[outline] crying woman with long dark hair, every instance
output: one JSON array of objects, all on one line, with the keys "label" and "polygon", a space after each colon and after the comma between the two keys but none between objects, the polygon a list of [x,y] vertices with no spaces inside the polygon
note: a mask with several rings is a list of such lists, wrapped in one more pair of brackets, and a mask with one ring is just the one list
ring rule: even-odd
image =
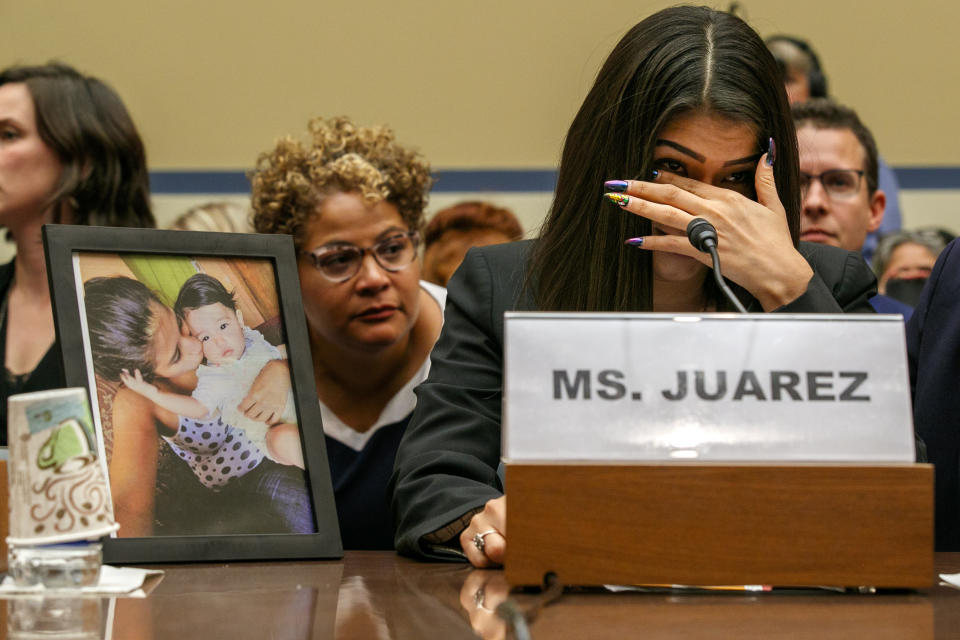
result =
[{"label": "crying woman with long dark hair", "polygon": [[698,7],[679,7],[662,10],[629,29],[607,58],[566,136],[553,204],[538,240],[473,250],[449,283],[444,327],[433,354],[430,377],[418,390],[418,404],[397,456],[392,484],[398,551],[410,555],[439,558],[461,557],[480,567],[502,563],[507,542],[504,487],[497,473],[500,457],[503,312],[513,310],[707,312],[731,309],[712,278],[709,256],[692,247],[684,231],[694,218],[704,218],[716,227],[723,274],[750,312],[872,312],[866,300],[875,293],[875,280],[861,258],[852,252],[798,242],[800,209],[798,155],[794,127],[777,65],[758,34],[733,15]]}]

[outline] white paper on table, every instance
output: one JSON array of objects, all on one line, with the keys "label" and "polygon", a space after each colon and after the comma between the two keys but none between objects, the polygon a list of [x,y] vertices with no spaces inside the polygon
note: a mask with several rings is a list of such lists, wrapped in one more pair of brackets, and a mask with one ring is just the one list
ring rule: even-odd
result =
[{"label": "white paper on table", "polygon": [[0,597],[17,596],[34,596],[48,594],[73,594],[85,596],[108,596],[125,595],[129,597],[145,597],[142,587],[147,577],[164,574],[162,570],[154,569],[144,569],[128,567],[115,567],[107,565],[102,565],[98,584],[75,589],[48,589],[40,585],[25,587],[15,586],[12,576],[6,576],[0,584]]},{"label": "white paper on table", "polygon": [[939,577],[945,582],[951,586],[956,588],[960,588],[960,572],[955,574],[939,574]]}]

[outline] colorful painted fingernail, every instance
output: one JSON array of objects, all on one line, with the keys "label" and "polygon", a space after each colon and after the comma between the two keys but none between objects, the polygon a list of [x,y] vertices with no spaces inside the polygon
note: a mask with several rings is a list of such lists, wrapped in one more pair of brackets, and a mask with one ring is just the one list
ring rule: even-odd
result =
[{"label": "colorful painted fingernail", "polygon": [[641,247],[644,241],[644,237],[635,237],[625,241],[625,244],[636,247]]},{"label": "colorful painted fingernail", "polygon": [[605,189],[612,192],[616,192],[621,193],[626,191],[628,187],[628,182],[621,180],[612,180],[604,183]]},{"label": "colorful painted fingernail", "polygon": [[659,178],[660,174],[659,170],[655,169],[654,168],[651,172],[651,177],[655,180]]},{"label": "colorful painted fingernail", "polygon": [[776,154],[776,147],[773,137],[769,138],[768,151],[765,160],[767,166],[773,167],[774,163]]},{"label": "colorful painted fingernail", "polygon": [[630,197],[619,193],[605,193],[604,196],[615,204],[619,206],[624,207],[628,205],[630,201]]}]

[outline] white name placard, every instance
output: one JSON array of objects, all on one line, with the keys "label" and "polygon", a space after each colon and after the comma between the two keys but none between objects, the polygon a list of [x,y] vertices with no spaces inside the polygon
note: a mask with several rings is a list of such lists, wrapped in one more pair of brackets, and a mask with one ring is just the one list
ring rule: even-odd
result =
[{"label": "white name placard", "polygon": [[914,462],[915,455],[903,321],[897,316],[866,315],[530,313],[510,312],[505,316],[503,437],[503,456],[507,461],[574,460],[849,461]]}]

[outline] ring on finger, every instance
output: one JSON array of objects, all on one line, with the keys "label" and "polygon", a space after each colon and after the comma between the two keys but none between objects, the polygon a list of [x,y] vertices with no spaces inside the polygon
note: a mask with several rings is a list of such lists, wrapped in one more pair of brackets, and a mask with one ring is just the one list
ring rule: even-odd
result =
[{"label": "ring on finger", "polygon": [[478,609],[489,612],[493,612],[493,610],[485,606],[485,591],[484,586],[480,586],[476,591],[473,596],[474,604]]},{"label": "ring on finger", "polygon": [[485,553],[485,542],[484,538],[488,535],[493,533],[497,533],[496,529],[491,529],[486,531],[475,534],[472,540],[474,545],[481,553]]}]

